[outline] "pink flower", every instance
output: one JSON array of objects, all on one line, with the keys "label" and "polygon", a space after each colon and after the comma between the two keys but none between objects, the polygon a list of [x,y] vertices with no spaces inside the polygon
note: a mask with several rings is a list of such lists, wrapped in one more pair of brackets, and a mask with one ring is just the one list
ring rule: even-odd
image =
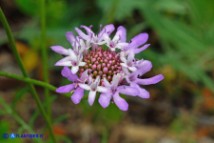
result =
[{"label": "pink flower", "polygon": [[119,26],[115,34],[112,39],[111,34],[115,29],[113,24],[110,24],[103,27],[97,35],[92,31],[91,27],[81,26],[81,27],[85,32],[78,28],[75,29],[78,35],[76,36],[71,32],[66,32],[66,37],[72,47],[67,49],[61,46],[52,46],[51,49],[57,53],[66,56],[56,63],[56,66],[63,66],[62,75],[73,83],[59,87],[56,91],[59,93],[72,93],[71,99],[76,105],[80,102],[84,95],[84,90],[89,91],[88,100],[89,104],[93,105],[96,95],[99,94],[98,100],[101,106],[104,108],[108,107],[112,100],[120,110],[124,111],[128,110],[128,104],[119,94],[124,94],[130,96],[137,96],[141,98],[149,98],[149,92],[140,85],[146,85],[155,84],[159,82],[164,78],[162,74],[157,75],[150,78],[142,79],[139,77],[150,71],[152,67],[152,62],[143,59],[139,60],[135,58],[135,55],[143,51],[150,46],[146,43],[148,39],[148,34],[142,33],[131,39],[131,43],[126,41],[126,30],[123,26]]}]

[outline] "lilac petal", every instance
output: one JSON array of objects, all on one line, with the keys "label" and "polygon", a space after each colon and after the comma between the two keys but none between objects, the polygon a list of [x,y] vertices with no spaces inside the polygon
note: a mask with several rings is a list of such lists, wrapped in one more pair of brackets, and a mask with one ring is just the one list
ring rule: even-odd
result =
[{"label": "lilac petal", "polygon": [[139,61],[139,62],[137,66],[137,71],[133,74],[136,74],[140,76],[144,75],[146,73],[152,69],[152,63],[150,61],[146,60],[143,60]]},{"label": "lilac petal", "polygon": [[108,90],[106,87],[102,86],[97,86],[97,91],[101,93],[105,93],[109,91]]},{"label": "lilac petal", "polygon": [[159,82],[164,79],[164,76],[161,74],[154,76],[150,78],[142,79],[137,79],[136,82],[137,83],[141,85],[148,85],[155,84]]},{"label": "lilac petal", "polygon": [[112,86],[117,87],[121,79],[121,75],[119,74],[113,76],[113,80],[111,82]]},{"label": "lilac petal", "polygon": [[72,100],[74,104],[76,104],[80,103],[80,102],[84,95],[84,90],[82,88],[78,87],[74,92],[72,96],[71,95],[71,100]]},{"label": "lilac petal", "polygon": [[70,57],[66,57],[62,59],[55,63],[55,66],[72,66],[71,59]]},{"label": "lilac petal", "polygon": [[76,74],[72,74],[70,69],[68,67],[64,67],[62,71],[61,72],[62,76],[67,78],[69,80],[74,82],[75,81],[79,78],[78,77]]},{"label": "lilac petal", "polygon": [[96,91],[90,91],[89,94],[88,101],[90,106],[92,106],[93,102],[94,103],[96,95]]},{"label": "lilac petal", "polygon": [[67,40],[72,44],[76,41],[74,34],[71,32],[67,32],[66,35]]},{"label": "lilac petal", "polygon": [[131,83],[131,86],[137,90],[138,92],[138,96],[142,98],[149,98],[150,97],[150,93],[146,90],[145,89],[140,87],[139,85],[135,83]]},{"label": "lilac petal", "polygon": [[103,81],[105,86],[108,87],[112,86],[111,85],[108,80],[104,77]]},{"label": "lilac petal", "polygon": [[122,94],[133,96],[137,96],[139,94],[138,90],[135,90],[137,89],[132,87],[126,86],[119,86],[117,91]]},{"label": "lilac petal", "polygon": [[87,84],[85,84],[79,83],[79,86],[84,89],[87,90],[91,90],[91,87]]},{"label": "lilac petal", "polygon": [[74,88],[74,84],[70,84],[68,85],[62,86],[56,89],[56,92],[59,93],[66,93],[71,92]]},{"label": "lilac petal", "polygon": [[78,72],[79,68],[79,66],[72,66],[71,71],[74,75],[75,74]]},{"label": "lilac petal", "polygon": [[109,106],[111,98],[111,94],[109,93],[105,93],[101,94],[98,101],[99,101],[100,105],[104,108],[107,108],[105,107]]},{"label": "lilac petal", "polygon": [[117,30],[116,36],[117,35],[117,33],[120,38],[121,43],[122,42],[126,42],[126,30],[123,26],[119,26]]},{"label": "lilac petal", "polygon": [[99,32],[98,37],[104,36],[102,35],[105,33],[109,35],[113,32],[115,28],[113,24],[108,24],[110,25],[106,25],[105,27],[101,28],[103,29]]},{"label": "lilac petal", "polygon": [[90,37],[83,32],[78,28],[75,28],[75,29],[79,36],[85,40],[88,40],[86,41],[90,40]]},{"label": "lilac petal", "polygon": [[128,110],[128,106],[129,106],[127,102],[122,98],[119,96],[118,92],[117,92],[113,95],[113,99],[115,103],[118,107],[119,109],[123,111],[127,111]]},{"label": "lilac petal", "polygon": [[117,47],[122,50],[126,48],[129,44],[130,43],[121,42],[117,44]]},{"label": "lilac petal", "polygon": [[147,44],[139,48],[134,49],[134,53],[137,54],[143,51],[149,47],[150,45],[151,44]]},{"label": "lilac petal", "polygon": [[142,33],[138,35],[131,39],[131,44],[130,42],[129,48],[134,49],[144,44],[148,39],[148,34],[146,33]]},{"label": "lilac petal", "polygon": [[138,96],[142,98],[149,98],[150,97],[150,93],[146,90],[144,88],[140,88],[139,86],[139,95]]},{"label": "lilac petal", "polygon": [[51,46],[51,48],[54,52],[64,55],[68,55],[69,53],[68,54],[68,49],[63,48],[65,47],[60,46],[56,45],[58,46]]},{"label": "lilac petal", "polygon": [[90,29],[92,28],[82,25],[81,28],[84,28],[86,31],[88,35],[95,33]]},{"label": "lilac petal", "polygon": [[128,53],[127,63],[128,62],[132,62],[135,58],[135,54],[132,52]]},{"label": "lilac petal", "polygon": [[80,81],[85,82],[88,78],[88,70],[86,70],[81,74]]},{"label": "lilac petal", "polygon": [[87,64],[84,62],[79,62],[79,66],[85,66]]},{"label": "lilac petal", "polygon": [[95,88],[99,85],[100,81],[100,77],[98,75],[97,77],[93,83],[92,85],[91,83],[91,87],[94,88]]}]

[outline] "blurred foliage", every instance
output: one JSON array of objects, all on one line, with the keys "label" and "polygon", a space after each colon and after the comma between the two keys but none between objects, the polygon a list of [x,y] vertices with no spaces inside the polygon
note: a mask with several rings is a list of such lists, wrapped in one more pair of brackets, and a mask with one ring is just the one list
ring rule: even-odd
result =
[{"label": "blurred foliage", "polygon": [[[213,102],[212,92],[214,92],[214,42],[214,0],[46,0],[47,4],[46,11],[47,24],[48,46],[57,44],[69,47],[69,42],[66,41],[65,34],[68,31],[74,31],[74,27],[82,25],[93,25],[93,28],[98,31],[100,25],[104,25],[108,23],[114,23],[116,26],[121,25],[127,27],[128,41],[135,35],[141,32],[148,32],[150,36],[149,42],[151,43],[151,47],[144,52],[138,55],[139,58],[144,58],[152,61],[158,72],[165,73],[165,83],[170,87],[179,86],[181,85],[171,85],[170,81],[179,80],[177,74],[185,75],[186,81],[190,81],[207,89],[209,94],[206,92],[204,103],[209,110],[213,111]],[[38,56],[40,35],[39,14],[39,1],[31,0],[15,0],[16,5],[28,21],[24,23],[21,30],[15,32],[16,38],[28,41],[27,49],[23,45],[19,45],[19,53],[23,52],[24,65],[31,71],[41,62]],[[79,105],[86,116],[92,116],[94,122],[101,124],[104,123],[108,126],[113,126],[123,118],[123,113],[114,106],[110,106],[109,108],[100,110],[100,106],[97,102],[90,109],[86,99]],[[191,116],[183,115],[172,122],[170,128],[177,133],[180,134],[183,130],[192,121],[185,119]],[[49,67],[59,72],[59,68],[53,66],[56,61],[61,58],[59,55],[49,52]],[[18,91],[12,104],[14,109],[18,100],[27,92],[28,88],[24,88]],[[32,127],[39,114],[38,111],[33,114],[30,124]],[[5,133],[8,129],[7,125],[0,122],[0,127]],[[67,116],[63,115],[58,118],[58,122],[65,120]],[[188,129],[190,133],[195,127],[195,122]],[[103,140],[105,140],[107,134],[104,128]],[[60,83],[67,83],[66,79],[61,79]],[[34,62],[28,60],[30,56]],[[173,95],[180,95],[173,93]],[[192,90],[196,89],[195,86]]]},{"label": "blurred foliage", "polygon": [[39,3],[37,1],[31,0],[15,0],[15,1],[17,5],[20,9],[21,11],[30,16],[34,16],[37,15],[39,7]]},{"label": "blurred foliage", "polygon": [[[207,21],[204,19],[212,19],[212,14],[214,14],[214,11],[211,12],[206,10],[202,10],[206,16],[202,17],[203,16],[194,16],[198,13],[194,12],[195,7],[199,12],[201,8],[201,4],[196,1],[189,1],[184,2],[184,6],[186,6],[186,15],[179,15],[179,13],[173,13],[173,11],[163,14],[150,8],[154,5],[150,1],[144,10],[143,10],[146,18],[149,24],[157,33],[160,38],[161,43],[164,50],[164,54],[159,57],[162,64],[168,63],[176,69],[181,72],[187,75],[191,80],[195,81],[200,82],[207,86],[213,90],[214,85],[212,79],[206,73],[213,71],[213,64],[214,51],[213,46],[214,44],[212,39],[213,35],[207,35],[207,31],[213,30],[213,21]],[[213,4],[203,1],[203,6],[204,4],[206,8]],[[206,26],[206,30],[204,29]]]}]

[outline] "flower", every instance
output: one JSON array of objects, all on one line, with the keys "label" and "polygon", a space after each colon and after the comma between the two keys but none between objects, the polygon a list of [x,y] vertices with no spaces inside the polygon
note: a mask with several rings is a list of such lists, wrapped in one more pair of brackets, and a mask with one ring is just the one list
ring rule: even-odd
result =
[{"label": "flower", "polygon": [[72,96],[71,95],[71,100],[76,104],[78,104],[81,100],[84,94],[84,89],[83,89],[78,85],[81,83],[85,83],[87,81],[88,77],[87,71],[86,70],[83,74],[82,72],[80,79],[76,74],[74,74],[70,71],[68,67],[64,67],[61,73],[62,75],[63,76],[72,82],[72,84],[70,84],[57,88],[56,92],[61,93],[63,93],[74,92]]},{"label": "flower", "polygon": [[149,47],[149,44],[145,44],[148,39],[148,34],[144,33],[141,33],[136,36],[129,42],[126,41],[126,30],[123,26],[119,26],[114,36],[111,35],[115,28],[113,24],[110,24],[103,27],[97,35],[92,31],[92,27],[82,26],[79,28],[75,28],[77,35],[76,37],[72,32],[66,32],[66,39],[71,43],[71,48],[65,48],[59,45],[50,47],[53,51],[64,56],[64,57],[55,64],[57,66],[63,66],[62,75],[73,83],[57,88],[56,92],[61,93],[71,93],[71,99],[75,104],[79,104],[84,95],[85,90],[89,91],[88,99],[89,105],[93,105],[98,93],[98,101],[103,108],[108,107],[110,103],[115,103],[118,108],[123,111],[127,111],[129,106],[125,99],[120,96],[121,94],[139,97],[145,99],[150,97],[149,93],[143,86],[159,83],[165,77],[161,74],[148,78],[142,78],[143,75],[151,70],[152,64],[150,61],[142,59],[140,60],[135,58],[136,54],[140,53]]},{"label": "flower", "polygon": [[86,63],[84,62],[82,62],[82,54],[78,53],[76,53],[71,49],[64,49],[63,47],[59,46],[52,46],[52,50],[60,54],[65,55],[66,55],[66,57],[62,59],[55,64],[57,66],[69,66],[73,67],[71,69],[73,74],[76,74],[78,71],[80,66],[85,66]]}]

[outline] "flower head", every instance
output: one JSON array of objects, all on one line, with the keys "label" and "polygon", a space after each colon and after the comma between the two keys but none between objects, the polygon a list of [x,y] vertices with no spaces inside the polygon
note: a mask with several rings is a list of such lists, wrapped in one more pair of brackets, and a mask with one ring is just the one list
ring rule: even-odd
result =
[{"label": "flower head", "polygon": [[130,96],[137,96],[141,98],[149,98],[149,92],[141,86],[146,85],[155,84],[159,82],[164,78],[162,74],[157,75],[150,78],[139,78],[143,75],[151,70],[152,66],[151,62],[143,59],[139,60],[135,58],[135,55],[143,51],[150,46],[146,43],[148,39],[148,34],[142,33],[131,39],[131,43],[126,41],[126,30],[123,26],[119,26],[114,36],[111,37],[111,33],[115,30],[113,23],[103,27],[97,35],[92,31],[92,27],[82,26],[81,27],[84,31],[79,28],[75,28],[77,35],[76,37],[72,32],[66,32],[66,39],[71,43],[71,48],[65,48],[61,46],[52,46],[51,49],[57,53],[65,56],[54,65],[59,66],[63,66],[62,75],[64,77],[71,81],[72,83],[58,88],[55,92],[62,93],[72,93],[71,99],[76,105],[80,102],[84,95],[84,90],[89,91],[88,99],[89,105],[93,105],[97,94],[99,94],[98,100],[101,106],[104,108],[108,107],[111,102],[115,103],[119,109],[124,111],[128,110],[128,103],[119,94],[124,94]]}]

